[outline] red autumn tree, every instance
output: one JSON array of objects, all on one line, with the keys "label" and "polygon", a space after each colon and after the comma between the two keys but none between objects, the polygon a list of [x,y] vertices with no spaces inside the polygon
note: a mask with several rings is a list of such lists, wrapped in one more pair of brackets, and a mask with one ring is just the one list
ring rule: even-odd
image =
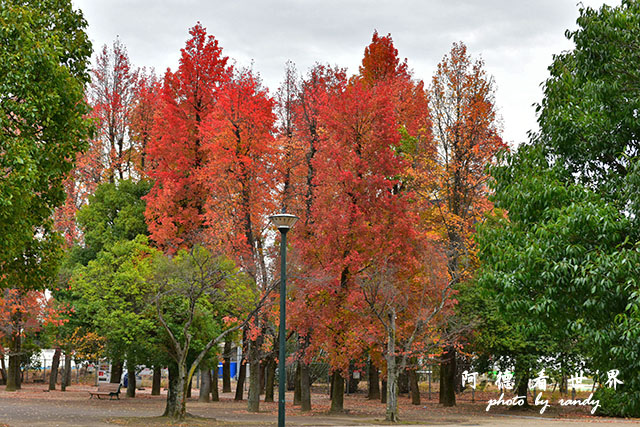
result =
[{"label": "red autumn tree", "polygon": [[134,140],[129,136],[133,109],[136,103],[134,99],[138,90],[139,72],[131,67],[126,48],[117,37],[110,49],[105,45],[96,60],[96,65],[92,72],[92,81],[87,91],[88,103],[92,106],[91,117],[95,120],[96,128],[95,137],[89,141],[89,148],[84,153],[77,153],[75,167],[69,174],[64,183],[66,198],[64,205],[58,208],[55,213],[55,228],[64,235],[67,245],[71,245],[81,237],[75,219],[78,209],[87,203],[90,196],[101,182],[113,182],[117,179],[140,176],[140,170],[136,168],[135,160],[139,151]]},{"label": "red autumn tree", "polygon": [[148,147],[146,160],[149,164],[149,175],[156,183],[147,197],[146,217],[152,239],[160,246],[173,251],[188,244],[203,227],[205,216],[204,206],[208,193],[205,180],[207,167],[204,137],[202,131],[202,124],[207,121],[215,109],[220,89],[229,81],[230,69],[227,65],[228,58],[222,55],[222,50],[214,36],[207,36],[205,28],[199,23],[190,30],[191,37],[182,50],[178,69],[175,73],[168,69],[165,75],[157,113]]},{"label": "red autumn tree", "polygon": [[[269,276],[266,260],[266,247],[268,216],[276,210],[273,195],[276,190],[276,175],[275,165],[277,156],[274,135],[275,116],[273,111],[274,103],[255,75],[248,69],[236,73],[221,91],[215,111],[205,125],[207,162],[203,179],[208,191],[206,209],[207,227],[211,245],[223,248],[227,254],[236,259],[262,292],[268,292]],[[261,342],[263,338],[259,332],[250,335],[255,339],[250,340],[249,357],[252,373],[259,372]],[[249,410],[257,412],[259,408],[259,375],[251,375],[249,394]],[[261,330],[261,320],[259,316],[255,327],[257,331]]]},{"label": "red autumn tree", "polygon": [[96,118],[97,128],[96,139],[91,143],[101,148],[100,158],[106,175],[103,179],[110,182],[128,177],[133,175],[133,157],[135,152],[129,134],[130,117],[134,104],[134,99],[138,78],[138,71],[131,68],[126,48],[117,37],[110,50],[104,45],[101,54],[97,57],[96,66],[92,71],[93,76],[89,91],[89,103],[93,107],[92,114]]},{"label": "red autumn tree", "polygon": [[[500,136],[500,129],[496,115],[493,80],[486,74],[482,60],[472,61],[463,43],[454,43],[450,52],[438,66],[430,87],[430,104],[432,115],[434,136],[438,151],[438,181],[436,189],[426,193],[424,197],[435,199],[442,226],[442,236],[446,243],[448,272],[453,282],[458,283],[471,277],[475,268],[472,234],[474,225],[491,206],[488,197],[486,166],[495,160],[496,152],[508,148]],[[440,400],[445,406],[455,405],[454,381],[455,373],[455,347],[450,342],[443,355]]]},{"label": "red autumn tree", "polygon": [[314,163],[316,174],[314,178],[313,235],[300,245],[306,261],[315,267],[315,276],[309,282],[307,290],[315,315],[322,319],[314,328],[315,345],[326,350],[333,372],[333,388],[332,411],[342,411],[343,375],[347,374],[350,361],[360,355],[366,346],[362,338],[352,333],[351,325],[371,323],[362,317],[368,311],[361,290],[355,282],[359,274],[383,254],[406,253],[406,246],[414,233],[405,194],[393,190],[404,167],[402,159],[393,148],[399,145],[400,136],[391,93],[387,87],[373,88],[354,80],[341,94],[332,97],[322,113],[326,137],[321,142]]},{"label": "red autumn tree", "polygon": [[160,104],[160,96],[162,88],[161,83],[153,71],[147,73],[141,72],[134,98],[134,106],[130,115],[130,137],[133,142],[135,152],[134,163],[134,167],[141,178],[147,177],[149,165],[147,159],[147,148],[152,137],[154,120]]},{"label": "red autumn tree", "polygon": [[[300,218],[296,226],[296,232],[292,234],[292,245],[297,248],[306,242],[311,242],[314,232],[311,211],[314,203],[316,170],[314,164],[322,136],[321,111],[326,107],[330,94],[336,94],[342,91],[346,84],[345,70],[317,64],[312,68],[304,79],[299,79],[291,65],[287,68],[284,81],[276,96],[278,103],[279,130],[278,134],[281,157],[280,161],[282,188],[282,207],[288,212],[296,213]],[[291,279],[290,306],[287,323],[299,336],[299,349],[295,357],[300,373],[296,385],[303,411],[311,411],[310,386],[310,364],[313,351],[307,351],[312,341],[314,319],[309,314],[309,300],[307,293],[312,294],[314,288],[313,281],[308,279],[312,276],[309,263],[303,262],[302,252],[294,251],[290,260],[290,265],[299,272]]]},{"label": "red autumn tree", "polygon": [[0,356],[4,360],[5,355],[9,355],[9,367],[6,376],[6,391],[14,391],[21,388],[21,375],[20,368],[22,353],[22,339],[29,334],[39,331],[46,324],[51,323],[59,325],[65,321],[53,307],[43,291],[29,291],[18,289],[2,289],[0,293],[0,342],[4,348],[4,343],[8,343],[9,348],[7,352],[3,347]]},{"label": "red autumn tree", "polygon": [[261,288],[268,283],[268,274],[265,264],[265,235],[269,214],[273,213],[275,205],[272,196],[276,186],[275,168],[276,150],[274,134],[275,117],[273,111],[273,101],[250,70],[238,71],[221,92],[215,112],[206,123],[206,151],[208,159],[203,180],[209,190],[206,207],[207,224],[214,239],[218,236],[224,236],[223,241],[228,241],[227,252],[238,257],[239,263]]}]

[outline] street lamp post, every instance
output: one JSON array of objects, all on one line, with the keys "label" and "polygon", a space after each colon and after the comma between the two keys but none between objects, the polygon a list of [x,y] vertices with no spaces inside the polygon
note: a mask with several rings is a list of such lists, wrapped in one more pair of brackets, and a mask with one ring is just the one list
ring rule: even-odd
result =
[{"label": "street lamp post", "polygon": [[271,222],[276,226],[281,233],[281,245],[280,249],[281,257],[280,305],[279,345],[278,370],[279,368],[279,395],[278,418],[278,427],[285,427],[285,390],[286,386],[285,365],[285,346],[286,324],[286,238],[287,232],[291,229],[298,219],[295,215],[281,213],[270,217]]}]

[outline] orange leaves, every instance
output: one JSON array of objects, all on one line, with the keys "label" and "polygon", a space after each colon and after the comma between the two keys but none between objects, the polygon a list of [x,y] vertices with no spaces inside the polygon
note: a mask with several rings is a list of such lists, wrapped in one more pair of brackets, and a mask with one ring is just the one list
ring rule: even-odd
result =
[{"label": "orange leaves", "polygon": [[0,291],[0,337],[11,337],[19,335],[24,335],[41,330],[44,325],[51,324],[57,326],[64,324],[68,321],[64,316],[67,311],[65,308],[55,307],[52,303],[52,298],[47,299],[43,291],[26,291],[18,289],[4,289]]},{"label": "orange leaves", "polygon": [[204,224],[204,202],[207,197],[207,188],[203,186],[203,175],[205,171],[206,155],[201,127],[203,122],[209,119],[215,109],[219,88],[229,80],[230,70],[226,65],[228,58],[222,55],[222,50],[213,36],[207,36],[204,28],[199,24],[190,30],[191,37],[181,52],[180,65],[175,73],[168,70],[165,75],[151,137],[148,142],[147,155],[150,165],[149,176],[157,181],[147,198],[148,203],[146,214],[151,236],[160,246],[173,250],[183,247]]}]

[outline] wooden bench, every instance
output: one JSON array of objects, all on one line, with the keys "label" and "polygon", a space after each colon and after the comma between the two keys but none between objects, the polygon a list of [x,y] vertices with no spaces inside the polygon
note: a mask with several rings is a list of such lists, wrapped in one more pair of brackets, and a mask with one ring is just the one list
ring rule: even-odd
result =
[{"label": "wooden bench", "polygon": [[112,383],[104,383],[99,385],[96,391],[90,392],[90,399],[96,396],[99,400],[103,396],[109,396],[110,400],[115,396],[119,401],[119,397],[121,385]]}]

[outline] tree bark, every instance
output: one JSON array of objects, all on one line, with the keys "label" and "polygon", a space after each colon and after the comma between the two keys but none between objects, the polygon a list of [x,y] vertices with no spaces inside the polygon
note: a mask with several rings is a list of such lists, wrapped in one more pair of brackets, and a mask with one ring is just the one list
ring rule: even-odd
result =
[{"label": "tree bark", "polygon": [[214,401],[219,401],[218,380],[218,367],[216,363],[215,369],[214,367],[212,376],[211,395],[211,400]]},{"label": "tree bark", "polygon": [[[191,398],[192,396],[192,390],[193,386],[192,381],[193,383],[193,377],[191,377],[188,382],[187,387],[186,385],[185,396],[187,398]],[[186,376],[185,377],[186,379]]]},{"label": "tree bark", "polygon": [[66,391],[66,387],[70,385],[71,375],[71,365],[72,359],[70,353],[70,352],[65,351],[65,360],[63,374],[61,380],[61,391]]},{"label": "tree bark", "polygon": [[11,352],[9,355],[9,369],[6,388],[6,391],[15,391],[21,389],[20,355],[21,351],[21,339],[20,335],[14,335],[11,341]]},{"label": "tree bark", "polygon": [[341,375],[341,372],[336,370],[332,375],[332,383],[331,404],[330,413],[340,413],[344,412],[344,380]]},{"label": "tree bark", "polygon": [[176,364],[172,363],[168,366],[169,376],[169,388],[167,396],[166,407],[163,416],[175,418],[177,413],[179,416],[180,408],[180,403],[184,394],[184,383],[180,384],[180,380],[181,374],[179,368]]},{"label": "tree bark", "polygon": [[271,355],[267,360],[266,370],[265,389],[265,397],[264,402],[274,402],[275,375],[276,367],[274,358]]},{"label": "tree bark", "polygon": [[160,367],[154,367],[153,374],[151,395],[160,395],[161,388],[162,368]]},{"label": "tree bark", "polygon": [[348,386],[347,390],[349,395],[350,394],[354,394],[358,392],[358,387],[360,380],[355,378],[354,375],[355,370],[354,366],[350,366],[349,369]]},{"label": "tree bark", "polygon": [[408,370],[408,376],[410,389],[411,399],[413,405],[420,405],[421,401],[420,397],[420,393],[417,374],[415,368],[413,368]]},{"label": "tree bark", "polygon": [[309,365],[301,361],[300,372],[300,378],[301,400],[301,411],[306,412],[311,411],[312,407],[311,406],[310,373],[310,369]]},{"label": "tree bark", "polygon": [[373,360],[371,360],[369,364],[368,374],[368,391],[367,400],[376,400],[380,399],[379,373],[378,369]]},{"label": "tree bark", "polygon": [[110,383],[119,384],[121,381],[121,379],[123,371],[123,361],[121,360],[117,360],[113,362],[112,362],[110,379]]},{"label": "tree bark", "polygon": [[7,369],[5,363],[5,355],[1,350],[0,353],[0,373],[2,378],[0,384],[5,385],[6,385],[7,381]]},{"label": "tree bark", "polygon": [[248,412],[259,412],[260,396],[260,356],[259,352],[260,346],[260,340],[258,337],[255,341],[249,341],[249,348],[250,370],[249,382],[248,407]]},{"label": "tree bark", "polygon": [[222,376],[223,388],[222,393],[231,393],[231,376],[230,372],[231,362],[231,356],[232,344],[231,339],[225,340],[223,359],[223,369]]},{"label": "tree bark", "polygon": [[127,376],[128,380],[127,384],[126,395],[129,398],[135,398],[136,388],[136,374],[135,370],[136,366],[132,360],[127,360]]},{"label": "tree bark", "polygon": [[210,402],[211,384],[212,386],[211,370],[207,362],[201,362],[200,372],[201,374],[201,381],[198,402]]},{"label": "tree bark", "polygon": [[50,376],[49,381],[49,390],[56,390],[56,385],[58,373],[59,365],[61,354],[61,349],[56,347],[52,361]]},{"label": "tree bark", "polygon": [[301,378],[300,363],[298,362],[297,361],[296,366],[294,384],[294,395],[293,406],[297,406],[301,405]]},{"label": "tree bark", "polygon": [[456,352],[454,346],[447,346],[443,355],[443,359],[440,365],[440,380],[439,403],[446,407],[456,406],[455,388],[456,358]]},{"label": "tree bark", "polygon": [[238,401],[242,401],[244,397],[244,386],[246,378],[246,365],[244,355],[240,363],[240,364],[236,389],[235,396],[234,400]]},{"label": "tree bark", "polygon": [[386,393],[387,397],[386,402],[386,415],[385,420],[394,423],[398,421],[398,375],[397,371],[395,343],[396,335],[395,310],[392,309],[388,316],[389,323],[387,327],[387,348],[385,357],[387,364],[387,376]]},{"label": "tree bark", "polygon": [[[401,394],[405,394],[409,393],[410,388],[409,385],[409,381],[408,374],[407,370],[403,370],[398,373],[397,382],[398,380],[398,393]],[[398,362],[396,360],[396,366]]]},{"label": "tree bark", "polygon": [[527,365],[523,366],[522,362],[518,363],[516,359],[515,374],[517,384],[516,386],[517,396],[524,396],[524,402],[522,407],[526,408],[530,407],[528,400],[528,383],[530,378],[529,369]]}]

